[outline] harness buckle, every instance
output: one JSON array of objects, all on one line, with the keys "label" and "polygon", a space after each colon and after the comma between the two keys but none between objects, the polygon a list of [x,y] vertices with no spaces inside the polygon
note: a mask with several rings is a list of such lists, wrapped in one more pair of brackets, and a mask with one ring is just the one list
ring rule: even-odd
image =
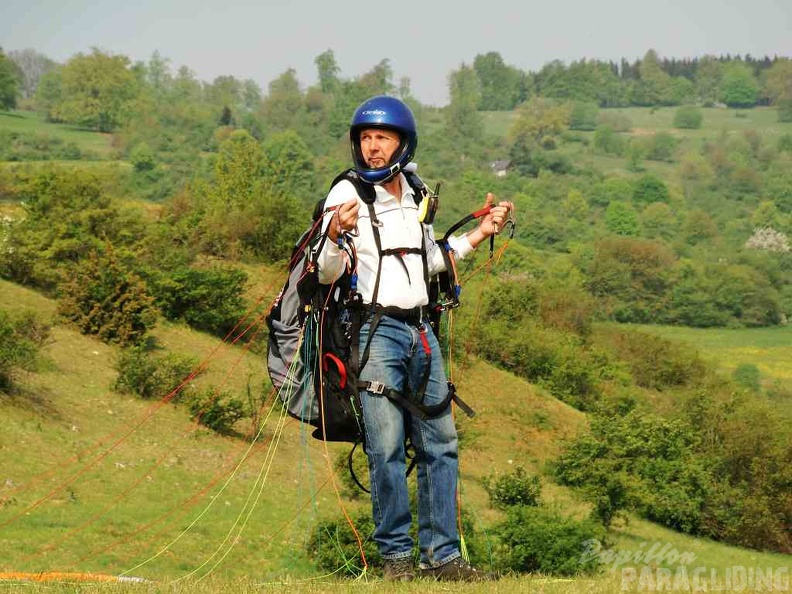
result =
[{"label": "harness buckle", "polygon": [[374,394],[380,395],[384,393],[386,387],[383,382],[375,381],[370,381],[366,389]]}]

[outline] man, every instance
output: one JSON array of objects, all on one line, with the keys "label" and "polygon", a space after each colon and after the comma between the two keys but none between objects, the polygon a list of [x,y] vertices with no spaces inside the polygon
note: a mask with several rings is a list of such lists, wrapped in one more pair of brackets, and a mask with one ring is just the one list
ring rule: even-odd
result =
[{"label": "man", "polygon": [[[325,209],[336,207],[324,222],[329,238],[317,261],[321,283],[330,283],[341,275],[347,263],[346,252],[336,243],[345,233],[351,235],[357,257],[358,291],[371,314],[360,328],[360,346],[367,345],[369,355],[360,373],[360,381],[386,387],[409,397],[422,391],[423,404],[432,406],[447,400],[448,388],[440,348],[425,316],[429,301],[426,278],[447,268],[441,248],[435,241],[431,226],[421,223],[416,198],[402,171],[412,160],[418,143],[414,117],[408,106],[394,97],[376,96],[359,105],[351,120],[350,139],[354,169],[362,182],[373,185],[375,199],[373,203],[374,219],[351,181],[344,180],[335,185],[326,198]],[[373,536],[384,559],[384,575],[388,580],[410,581],[416,574],[413,564],[413,540],[408,533],[411,523],[404,448],[405,436],[409,434],[416,449],[418,492],[418,534],[421,575],[444,580],[480,580],[492,577],[466,563],[461,557],[457,521],[456,495],[458,472],[457,435],[449,405],[437,416],[421,420],[374,387],[360,393],[371,486],[371,496],[375,531]],[[457,259],[463,257],[503,226],[513,206],[510,202],[500,202],[484,217],[476,229],[449,242]],[[371,332],[374,311],[379,312],[375,332]],[[486,205],[493,204],[493,194],[487,194]]]}]

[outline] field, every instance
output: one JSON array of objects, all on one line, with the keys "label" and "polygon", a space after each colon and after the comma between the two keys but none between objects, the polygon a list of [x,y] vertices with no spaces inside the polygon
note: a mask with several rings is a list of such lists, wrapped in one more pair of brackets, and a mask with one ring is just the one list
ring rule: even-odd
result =
[{"label": "field", "polygon": [[[365,499],[352,497],[342,483],[345,472],[333,466],[349,452],[345,445],[317,443],[299,423],[279,415],[267,389],[263,356],[176,324],[160,323],[153,333],[157,347],[193,357],[207,367],[184,388],[225,390],[258,403],[265,418],[260,428],[242,422],[233,436],[219,436],[192,422],[185,407],[177,402],[144,401],[112,391],[118,350],[59,325],[54,328],[41,371],[20,377],[21,391],[0,397],[3,421],[0,438],[0,592],[20,588],[27,592],[215,592],[378,592],[386,589],[374,573],[355,580],[319,574],[304,548],[311,528],[320,519],[369,513]],[[590,507],[569,489],[556,485],[543,475],[546,464],[587,424],[585,415],[516,377],[475,359],[453,373],[461,395],[478,411],[475,420],[459,419],[461,435],[462,506],[474,514],[478,530],[490,530],[503,516],[490,507],[483,479],[521,466],[543,477],[543,499],[572,516],[585,517]],[[691,343],[728,374],[744,363],[758,366],[765,387],[776,381],[788,389],[792,382],[792,329],[788,327],[733,330],[640,326],[643,331]],[[636,554],[655,545],[696,557],[689,563],[721,578],[737,566],[781,576],[775,591],[788,591],[790,556],[753,551],[693,538],[633,517],[613,527],[610,537],[615,550]],[[651,572],[642,585],[603,556],[601,573],[593,578],[563,579],[540,575],[509,577],[495,584],[453,586],[464,592],[600,593],[657,589],[658,568],[677,572],[681,564],[664,560],[624,565]],[[792,124],[778,124],[774,109],[744,111],[705,109],[702,130],[680,132],[671,127],[674,109],[617,109],[632,120],[635,135],[666,130],[692,143],[751,128],[770,136],[792,132]],[[44,123],[35,113],[0,113],[0,128],[57,136],[103,158],[79,166],[116,167],[111,136],[64,125]],[[0,308],[12,311],[33,309],[43,316],[55,316],[55,302],[34,292],[0,280]],[[261,266],[242,265],[251,278],[248,298],[268,301],[280,283],[278,273]],[[602,171],[625,171],[625,158],[594,155],[580,142],[565,149]],[[449,592],[445,585],[424,582],[388,586],[387,592]],[[487,130],[500,136],[507,132],[513,113],[486,113]],[[68,573],[38,584],[2,573],[23,572],[26,577],[48,571]],[[86,574],[142,578],[146,582],[103,584]],[[646,168],[666,174],[669,164],[645,161]],[[768,591],[751,583],[740,591]],[[436,112],[428,114],[433,126],[442,123]]]},{"label": "field", "polygon": [[0,111],[0,128],[14,132],[44,134],[60,138],[65,142],[75,144],[82,150],[92,152],[104,158],[109,158],[117,152],[112,145],[112,135],[85,129],[72,125],[47,123],[40,114],[34,112],[22,111],[4,112]]},{"label": "field", "polygon": [[[337,457],[346,455],[345,445],[325,446],[311,439],[298,424],[285,418],[282,427],[275,412],[263,425],[263,432],[254,440],[218,436],[196,426],[179,405],[143,401],[111,392],[117,349],[56,326],[43,371],[25,378],[23,392],[3,399],[4,432],[0,433],[0,456],[4,457],[0,502],[0,547],[4,552],[0,573],[54,571],[133,576],[153,581],[139,584],[74,585],[68,575],[38,586],[27,584],[26,592],[220,592],[285,591],[307,592],[380,590],[383,583],[375,578],[353,581],[317,574],[303,548],[311,525],[323,517],[338,517],[344,508],[353,516],[368,511],[364,501],[337,495],[334,488],[342,474],[329,471]],[[461,392],[479,413],[475,420],[459,419],[463,437],[462,470],[463,506],[474,512],[480,530],[496,524],[500,514],[489,508],[481,479],[519,464],[539,473],[546,461],[556,455],[563,442],[585,426],[585,416],[526,383],[479,361],[454,373]],[[617,550],[640,552],[642,542],[696,555],[696,563],[721,573],[734,566],[783,568],[789,565],[789,557],[748,551],[691,538],[635,518],[614,528],[612,537]],[[260,357],[176,325],[162,325],[155,330],[157,343],[209,362],[209,371],[194,382],[240,391],[263,383],[263,366]],[[462,586],[469,592],[529,591],[568,593],[621,591],[622,569],[611,572],[603,557],[603,571],[596,578],[571,580],[537,575],[507,578],[497,584]],[[0,282],[0,301],[5,309],[35,309],[43,315],[54,313],[54,302],[10,283]],[[570,491],[545,481],[545,498],[568,514],[583,515],[587,509]],[[422,583],[392,587],[389,591],[446,591],[445,586]]]}]

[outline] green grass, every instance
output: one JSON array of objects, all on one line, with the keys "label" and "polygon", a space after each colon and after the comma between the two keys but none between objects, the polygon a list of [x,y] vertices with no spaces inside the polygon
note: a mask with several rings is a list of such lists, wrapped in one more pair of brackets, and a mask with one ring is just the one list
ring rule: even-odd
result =
[{"label": "green grass", "polygon": [[[600,115],[624,115],[632,122],[633,134],[644,134],[662,132],[671,132],[679,137],[692,138],[716,138],[724,131],[732,133],[753,130],[770,137],[776,137],[786,133],[792,133],[792,122],[779,122],[776,108],[760,107],[744,110],[709,108],[701,108],[703,119],[701,128],[694,130],[682,130],[673,127],[673,120],[677,107],[662,107],[653,109],[645,107],[630,107],[626,108],[600,108]],[[486,133],[499,137],[506,136],[517,114],[516,110],[509,112],[482,112]]]},{"label": "green grass", "polygon": [[[343,504],[352,516],[369,510],[365,500],[352,501],[336,497],[329,463],[348,450],[343,444],[324,445],[311,439],[299,424],[290,420],[280,432],[273,417],[264,424],[264,434],[249,453],[250,441],[219,436],[193,425],[182,406],[143,401],[111,392],[117,349],[56,325],[51,343],[46,348],[47,363],[39,373],[21,377],[22,392],[0,398],[3,420],[0,449],[3,465],[0,477],[0,572],[88,572],[115,576],[125,571],[152,581],[144,584],[25,583],[25,592],[229,592],[292,591],[296,592],[381,591],[383,583],[375,578],[352,581],[318,574],[302,548],[310,528],[321,517],[339,517]],[[563,442],[585,427],[586,416],[509,374],[476,360],[452,373],[462,395],[479,413],[475,419],[458,418],[463,446],[461,454],[462,504],[484,529],[500,519],[499,513],[491,509],[480,479],[521,465],[536,473],[559,452]],[[263,380],[264,368],[262,358],[179,325],[161,324],[154,331],[158,345],[211,361],[210,370],[196,382],[240,391]],[[641,542],[668,544],[681,552],[694,551],[701,564],[719,571],[734,565],[789,566],[789,556],[764,554],[688,537],[635,518],[618,527],[610,535],[617,550],[638,550]],[[622,575],[604,570],[592,579],[567,580],[535,575],[508,578],[494,585],[458,585],[465,592],[620,592]],[[43,316],[53,316],[56,304],[38,293],[0,281],[0,307],[9,310],[35,309]],[[571,491],[545,480],[544,499],[571,515],[584,516],[589,510]],[[446,592],[447,586],[423,582],[387,587],[393,592]],[[222,556],[222,562],[201,582],[190,581],[207,573]],[[767,345],[784,343],[781,335]],[[189,579],[173,583],[197,570]]]},{"label": "green grass", "polygon": [[742,364],[755,364],[765,378],[779,380],[792,387],[792,325],[763,328],[731,329],[716,328],[710,329],[702,329],[672,326],[637,325],[635,327],[669,339],[682,341],[692,344],[706,357],[714,361],[725,371],[730,372]]},{"label": "green grass", "polygon": [[49,123],[45,121],[41,115],[35,112],[20,111],[4,112],[0,111],[0,129],[21,132],[47,135],[60,138],[67,143],[74,143],[82,150],[94,153],[103,158],[109,158],[116,154],[117,150],[112,145],[112,135],[82,128],[73,125]]}]

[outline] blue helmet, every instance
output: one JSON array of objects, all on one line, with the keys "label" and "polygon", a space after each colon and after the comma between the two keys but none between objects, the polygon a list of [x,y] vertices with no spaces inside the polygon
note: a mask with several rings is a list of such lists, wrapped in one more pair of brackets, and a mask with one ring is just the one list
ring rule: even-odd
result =
[{"label": "blue helmet", "polygon": [[[417,145],[417,132],[415,120],[412,112],[406,104],[397,98],[382,95],[370,98],[359,106],[352,117],[350,128],[350,139],[352,156],[355,170],[363,181],[373,184],[381,184],[389,181],[413,159]],[[372,169],[367,166],[362,154],[360,144],[360,131],[366,128],[383,128],[396,131],[400,137],[400,144],[393,156],[391,162],[385,167]]]}]

